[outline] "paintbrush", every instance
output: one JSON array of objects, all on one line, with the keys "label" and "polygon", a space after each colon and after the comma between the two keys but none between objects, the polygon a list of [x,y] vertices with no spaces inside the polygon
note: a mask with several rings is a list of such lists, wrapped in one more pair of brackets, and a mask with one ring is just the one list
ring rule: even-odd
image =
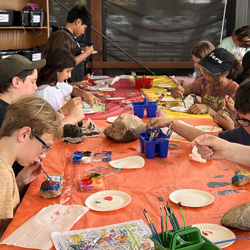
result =
[{"label": "paintbrush", "polygon": [[167,137],[170,137],[170,134],[173,123],[173,119],[170,123],[169,127],[166,134]]},{"label": "paintbrush", "polygon": [[185,230],[187,227],[185,219],[182,208],[181,202],[178,202],[178,204],[180,208],[181,213],[184,224]]},{"label": "paintbrush", "polygon": [[[186,105],[184,99],[184,97],[183,94],[181,98],[184,106],[186,109]],[[180,87],[181,86],[179,82],[177,80],[177,85]]]},{"label": "paintbrush", "polygon": [[135,79],[137,80],[138,78],[135,72],[133,71],[132,70],[131,74],[134,78]]},{"label": "paintbrush", "polygon": [[164,94],[160,94],[162,95],[157,99],[156,104],[157,106],[158,104],[161,100],[162,100],[165,95]]},{"label": "paintbrush", "polygon": [[250,236],[246,236],[242,237],[233,239],[226,240],[224,241],[216,242],[213,244],[220,244],[229,242],[243,239],[248,238],[250,237]]},{"label": "paintbrush", "polygon": [[41,170],[46,174],[46,175],[49,180],[53,181],[43,168],[41,164],[40,165]]},{"label": "paintbrush", "polygon": [[186,143],[193,144],[197,145],[196,144],[195,142],[186,141],[174,139],[167,138],[163,138],[163,140],[173,141],[177,142],[181,142]]},{"label": "paintbrush", "polygon": [[165,239],[164,228],[163,215],[162,210],[162,206],[160,203],[160,209],[161,221],[161,225],[162,237],[163,247],[165,244]]}]

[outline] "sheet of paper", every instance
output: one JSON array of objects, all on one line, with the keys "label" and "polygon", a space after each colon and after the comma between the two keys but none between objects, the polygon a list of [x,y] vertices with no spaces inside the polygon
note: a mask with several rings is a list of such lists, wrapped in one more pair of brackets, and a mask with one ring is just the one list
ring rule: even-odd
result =
[{"label": "sheet of paper", "polygon": [[37,249],[45,250],[49,250],[53,245],[51,238],[51,232],[61,232],[65,231],[70,230],[73,226],[89,209],[86,207],[79,205],[64,205],[54,204],[43,208],[35,215],[26,222],[15,231],[8,237],[3,241],[0,244],[14,245],[19,247]]},{"label": "sheet of paper", "polygon": [[89,244],[97,237],[101,234],[103,235],[94,247],[95,250],[101,250],[105,249],[114,250],[127,250],[150,249],[154,249],[154,243],[148,238],[151,234],[150,230],[142,220],[135,220],[137,221],[132,221],[95,228],[85,229],[59,233],[54,231],[51,236],[56,250],[77,250],[84,249]]}]

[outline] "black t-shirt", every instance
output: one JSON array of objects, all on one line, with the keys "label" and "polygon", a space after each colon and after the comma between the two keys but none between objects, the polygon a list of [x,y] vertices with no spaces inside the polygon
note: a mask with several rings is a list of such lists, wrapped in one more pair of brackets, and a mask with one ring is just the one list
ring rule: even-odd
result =
[{"label": "black t-shirt", "polygon": [[8,103],[0,99],[0,126],[1,128],[4,118],[4,117],[7,111],[7,109],[9,105]]},{"label": "black t-shirt", "polygon": [[[85,59],[82,61],[77,65],[75,67],[71,74],[71,79],[69,79],[69,82],[77,82],[82,81],[84,77],[84,73],[86,65],[86,61]],[[75,56],[77,56],[82,53],[82,50],[79,43],[78,42],[76,38],[68,29],[64,28],[62,29],[64,30],[71,35],[74,40],[76,45],[75,52]]]},{"label": "black t-shirt", "polygon": [[[6,102],[0,99],[0,126],[1,128],[4,118],[4,117],[7,111],[9,104]],[[15,161],[12,167],[15,174],[16,177],[17,175],[23,168],[23,166],[22,166],[16,162]]]}]

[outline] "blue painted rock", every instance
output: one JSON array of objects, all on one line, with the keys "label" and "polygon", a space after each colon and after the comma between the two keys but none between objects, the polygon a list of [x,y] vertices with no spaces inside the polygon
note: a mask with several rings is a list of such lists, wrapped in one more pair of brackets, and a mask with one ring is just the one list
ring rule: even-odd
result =
[{"label": "blue painted rock", "polygon": [[235,175],[232,179],[232,183],[237,186],[242,186],[248,183],[249,181],[250,183],[250,173],[246,172],[248,171],[242,170],[238,170]]},{"label": "blue painted rock", "polygon": [[43,182],[40,189],[40,196],[44,198],[52,198],[60,196],[62,192],[62,188],[61,187],[60,182],[48,180],[47,180]]}]

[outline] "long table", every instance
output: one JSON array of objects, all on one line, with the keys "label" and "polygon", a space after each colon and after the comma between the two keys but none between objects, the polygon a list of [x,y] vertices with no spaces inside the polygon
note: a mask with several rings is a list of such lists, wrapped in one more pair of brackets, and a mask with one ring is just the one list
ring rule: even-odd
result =
[{"label": "long table", "polygon": [[[193,145],[185,142],[178,142],[179,147],[169,150],[167,158],[161,158],[156,155],[154,159],[147,159],[141,151],[139,139],[126,143],[118,143],[111,140],[102,134],[99,137],[87,138],[82,142],[78,144],[70,144],[60,141],[56,142],[48,153],[44,163],[44,167],[49,174],[62,174],[65,181],[62,196],[52,199],[44,199],[39,196],[40,185],[45,179],[45,175],[41,174],[30,186],[18,209],[11,223],[7,229],[2,239],[6,238],[20,226],[43,208],[51,204],[60,204],[70,205],[75,204],[84,205],[87,197],[94,193],[93,191],[85,192],[78,192],[79,187],[77,180],[79,175],[86,174],[85,169],[91,166],[108,166],[108,162],[94,162],[86,164],[71,164],[70,160],[74,151],[90,151],[97,153],[106,150],[112,151],[112,160],[118,159],[130,156],[142,156],[145,160],[145,166],[139,169],[123,169],[119,172],[104,178],[105,190],[117,190],[125,192],[131,196],[131,202],[125,207],[115,211],[101,212],[90,210],[75,224],[71,230],[90,228],[103,226],[135,220],[142,219],[146,222],[142,212],[143,208],[149,212],[159,232],[160,230],[160,221],[159,200],[169,201],[169,196],[171,192],[182,189],[197,189],[209,192],[214,196],[214,202],[207,206],[194,208],[188,207],[183,207],[185,218],[188,225],[199,223],[213,223],[219,225],[222,217],[231,207],[247,202],[249,198],[250,185],[248,184],[242,187],[237,187],[231,184],[231,179],[236,170],[243,169],[248,170],[248,168],[228,161],[207,161],[207,163],[200,163],[192,160],[189,156],[192,151]],[[226,248],[229,250],[244,250],[249,248],[249,239],[236,241],[230,246]],[[208,118],[190,119],[181,119],[191,125],[213,125],[212,119]],[[182,222],[181,215],[178,205],[170,201],[178,219]],[[107,127],[111,124],[104,120],[92,120],[99,127]],[[231,230],[239,237],[248,236],[248,232],[234,229]],[[5,249],[12,250],[17,249],[21,250],[22,248],[4,245],[0,245],[0,249]],[[148,118],[143,118],[144,123],[148,123]]]}]

